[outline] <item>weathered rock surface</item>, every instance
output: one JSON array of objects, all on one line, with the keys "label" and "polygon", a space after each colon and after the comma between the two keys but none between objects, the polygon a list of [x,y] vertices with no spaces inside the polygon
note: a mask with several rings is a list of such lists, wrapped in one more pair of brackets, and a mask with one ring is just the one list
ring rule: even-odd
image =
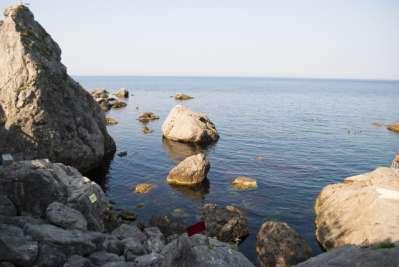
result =
[{"label": "weathered rock surface", "polygon": [[61,62],[61,50],[39,23],[35,21],[33,15],[25,5],[15,5],[6,9],[4,13],[5,18],[0,29],[0,126],[0,150],[4,152],[13,153],[23,152],[26,157],[35,158],[48,158],[56,162],[61,162],[75,167],[82,171],[86,171],[98,166],[106,155],[115,152],[115,144],[112,138],[108,135],[104,121],[104,115],[101,111],[99,106],[85,90],[67,74],[66,68]]},{"label": "weathered rock surface", "polygon": [[338,248],[332,250],[327,252],[311,258],[306,261],[294,266],[303,267],[327,267],[348,266],[346,267],[357,266],[377,267],[386,266],[399,266],[399,245],[392,248],[361,248],[353,246],[345,246]]},{"label": "weathered rock surface", "polygon": [[143,123],[147,123],[153,120],[158,120],[159,118],[160,117],[155,114],[156,113],[150,112],[145,112],[140,114],[137,120],[138,120]]},{"label": "weathered rock surface", "polygon": [[399,121],[398,123],[394,123],[387,126],[387,129],[394,132],[398,132],[399,134]]},{"label": "weathered rock surface", "polygon": [[371,172],[347,178],[341,183],[330,185],[323,188],[316,201],[315,207],[316,219],[316,236],[321,245],[327,250],[344,245],[358,245],[365,246],[389,240],[393,242],[399,241],[399,172],[394,169],[381,167]]},{"label": "weathered rock surface", "polygon": [[163,124],[162,127],[163,136],[168,139],[175,141],[190,143],[207,144],[213,143],[218,140],[219,136],[216,129],[215,125],[208,119],[208,117],[201,113],[191,111],[190,109],[181,105],[176,105],[170,112]]},{"label": "weathered rock surface", "polygon": [[72,229],[87,230],[87,222],[84,216],[78,211],[58,202],[53,202],[47,207],[46,212],[46,217],[48,221],[55,225],[68,229]]},{"label": "weathered rock surface", "polygon": [[302,238],[287,224],[283,222],[274,222],[270,221],[263,224],[260,229],[257,235],[256,251],[259,264],[263,267],[272,267],[277,266],[281,267],[290,266],[306,260],[311,256],[311,252],[310,248]]},{"label": "weathered rock surface", "polygon": [[112,234],[120,239],[133,238],[141,242],[143,242],[146,240],[146,236],[138,227],[134,225],[122,224],[116,229],[112,232]]},{"label": "weathered rock surface", "polygon": [[245,190],[257,188],[257,181],[254,179],[249,177],[243,176],[238,176],[240,177],[236,177],[232,182],[232,186],[237,189],[240,190]]},{"label": "weathered rock surface", "polygon": [[188,100],[193,99],[193,97],[182,93],[176,93],[175,97],[173,97],[177,100]]},{"label": "weathered rock surface", "polygon": [[194,155],[187,158],[182,161],[170,171],[166,181],[170,184],[181,185],[194,185],[199,184],[205,179],[208,172],[210,168],[210,164],[206,157],[206,155],[202,153]]},{"label": "weathered rock surface", "polygon": [[123,98],[128,98],[129,96],[129,91],[124,88],[121,88],[117,90],[114,94],[115,96]]},{"label": "weathered rock surface", "polygon": [[86,258],[79,255],[74,255],[70,256],[64,266],[65,267],[94,267],[96,266],[92,264],[89,259]]},{"label": "weathered rock surface", "polygon": [[206,226],[206,234],[211,237],[215,237],[219,240],[225,242],[231,242],[238,243],[246,237],[249,233],[247,222],[244,212],[240,209],[236,207],[232,206],[219,207],[215,204],[205,204],[202,209],[202,216],[205,222]]},{"label": "weathered rock surface", "polygon": [[108,202],[102,190],[97,184],[82,176],[77,170],[72,167],[66,166],[60,163],[54,163],[44,160],[34,160],[32,161],[23,161],[15,162],[7,166],[0,166],[0,193],[9,198],[14,204],[20,213],[26,213],[36,217],[45,217],[46,210],[49,205],[54,202],[59,202],[77,210],[85,216],[88,224],[88,229],[101,231],[104,229],[103,218],[103,214],[108,206]]}]

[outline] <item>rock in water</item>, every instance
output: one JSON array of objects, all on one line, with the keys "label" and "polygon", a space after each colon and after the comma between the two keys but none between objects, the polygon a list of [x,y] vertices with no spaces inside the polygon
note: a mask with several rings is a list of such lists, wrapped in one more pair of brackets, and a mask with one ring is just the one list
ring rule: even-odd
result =
[{"label": "rock in water", "polygon": [[258,261],[261,267],[272,267],[277,266],[281,267],[290,266],[306,260],[311,256],[311,251],[309,247],[303,239],[287,224],[283,222],[274,222],[270,221],[263,224],[258,232],[257,237],[256,249]]},{"label": "rock in water", "polygon": [[82,171],[87,171],[97,166],[102,160],[104,155],[115,152],[115,143],[107,133],[104,116],[98,104],[93,100],[92,96],[68,75],[66,68],[61,62],[61,50],[39,23],[34,20],[34,16],[25,5],[15,5],[6,9],[4,13],[5,18],[0,28],[0,119],[0,139],[0,151],[15,153],[23,152],[33,158],[48,158],[56,162],[61,162],[75,167]]},{"label": "rock in water", "polygon": [[315,205],[316,221],[316,236],[321,245],[327,250],[344,245],[358,245],[362,246],[379,243],[389,240],[393,242],[399,242],[399,172],[394,169],[381,167],[371,172],[347,178],[343,182],[324,187],[317,199]]},{"label": "rock in water", "polygon": [[398,132],[399,134],[399,122],[395,123],[394,123],[387,126],[387,129],[394,132]]},{"label": "rock in water", "polygon": [[218,140],[219,136],[216,129],[215,125],[202,113],[194,112],[187,108],[181,105],[176,105],[170,112],[168,116],[164,122],[162,126],[163,136],[168,139],[175,141],[190,143],[209,144]]},{"label": "rock in water", "polygon": [[257,188],[257,181],[254,179],[249,177],[243,176],[238,176],[240,177],[236,177],[232,182],[232,186],[237,189],[240,190],[245,190]]},{"label": "rock in water", "polygon": [[177,93],[174,98],[176,99],[174,100],[188,100],[193,99],[193,97],[182,93]]},{"label": "rock in water", "polygon": [[204,153],[199,153],[201,154],[194,155],[187,158],[181,162],[169,172],[169,174],[166,181],[170,184],[181,185],[194,185],[199,184],[205,179],[208,172],[210,168],[210,164],[206,157]]},{"label": "rock in water", "polygon": [[129,91],[123,88],[121,88],[117,90],[114,94],[115,96],[123,98],[128,98],[129,96]]}]

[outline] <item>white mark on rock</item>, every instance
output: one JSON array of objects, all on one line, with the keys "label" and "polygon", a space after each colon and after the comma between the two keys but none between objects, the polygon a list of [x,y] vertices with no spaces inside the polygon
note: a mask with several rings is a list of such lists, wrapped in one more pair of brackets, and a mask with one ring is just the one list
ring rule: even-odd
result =
[{"label": "white mark on rock", "polygon": [[376,190],[379,195],[380,198],[396,200],[399,200],[399,191],[386,189],[382,188],[377,188]]}]

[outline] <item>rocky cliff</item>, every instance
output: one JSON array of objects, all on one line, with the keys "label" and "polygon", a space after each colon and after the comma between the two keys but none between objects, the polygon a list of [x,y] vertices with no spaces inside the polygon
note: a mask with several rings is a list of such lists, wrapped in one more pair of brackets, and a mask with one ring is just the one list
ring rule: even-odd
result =
[{"label": "rocky cliff", "polygon": [[68,76],[66,68],[61,62],[61,51],[58,45],[35,19],[30,10],[25,5],[15,5],[6,9],[4,13],[5,19],[0,25],[0,152],[14,153],[23,152],[24,156],[30,158],[48,158],[56,162],[60,162],[71,165],[82,171],[86,171],[94,167],[102,160],[104,155],[115,152],[115,143],[107,133],[104,115],[91,96],[76,82]]}]

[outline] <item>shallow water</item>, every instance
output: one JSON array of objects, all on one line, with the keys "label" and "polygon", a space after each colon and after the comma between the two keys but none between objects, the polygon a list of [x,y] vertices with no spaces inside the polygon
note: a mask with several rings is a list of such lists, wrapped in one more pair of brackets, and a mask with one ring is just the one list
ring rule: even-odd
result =
[{"label": "shallow water", "polygon": [[[116,205],[130,210],[138,214],[141,221],[146,221],[154,214],[174,213],[185,218],[188,224],[197,222],[202,204],[212,202],[222,205],[234,204],[244,208],[249,222],[250,236],[238,247],[251,261],[256,261],[255,248],[256,234],[261,224],[267,220],[284,220],[300,233],[311,246],[314,254],[322,252],[314,238],[313,207],[314,201],[322,187],[330,183],[340,181],[345,177],[372,170],[377,166],[388,166],[399,147],[399,135],[380,127],[373,126],[374,121],[385,125],[398,120],[399,82],[335,80],[243,78],[136,77],[75,77],[87,89],[106,88],[111,91],[121,87],[127,88],[132,95],[128,100],[128,106],[123,109],[110,111],[109,115],[117,119],[120,124],[107,128],[117,144],[118,151],[128,151],[127,157],[116,157],[105,167],[105,178],[98,177],[107,194]],[[161,126],[170,109],[179,102],[170,97],[177,92],[183,92],[196,97],[183,103],[195,111],[205,112],[216,125],[220,135],[219,142],[206,149],[212,166],[208,175],[209,185],[200,191],[181,190],[170,186],[164,182],[168,172],[179,160],[195,152],[195,148],[162,140]],[[230,183],[233,178],[240,175],[250,176],[258,180],[258,189],[239,193],[231,188]],[[151,111],[160,116],[160,120],[148,123],[153,132],[146,135],[142,133],[143,125],[136,120],[139,112]],[[150,182],[156,184],[156,188],[148,194],[138,195],[131,191],[132,184]]]}]

